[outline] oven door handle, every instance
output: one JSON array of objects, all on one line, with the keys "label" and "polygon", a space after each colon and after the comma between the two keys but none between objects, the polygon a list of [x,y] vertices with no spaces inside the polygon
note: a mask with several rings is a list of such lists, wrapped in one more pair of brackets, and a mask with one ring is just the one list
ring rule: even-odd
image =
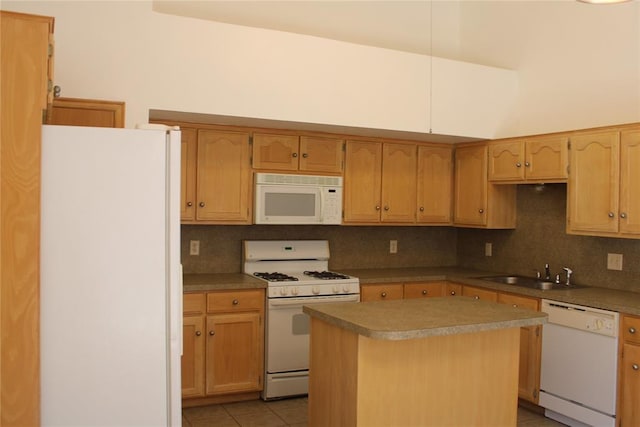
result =
[{"label": "oven door handle", "polygon": [[300,305],[309,304],[318,304],[334,302],[359,302],[359,295],[350,295],[352,296],[323,298],[319,297],[313,298],[293,298],[295,299],[287,298],[272,298],[268,300],[269,306],[276,307],[280,307]]}]

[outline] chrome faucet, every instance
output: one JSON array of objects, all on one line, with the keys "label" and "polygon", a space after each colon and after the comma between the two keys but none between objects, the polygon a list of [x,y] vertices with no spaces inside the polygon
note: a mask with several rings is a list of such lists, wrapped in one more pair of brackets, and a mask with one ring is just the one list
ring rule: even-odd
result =
[{"label": "chrome faucet", "polygon": [[571,281],[571,275],[573,272],[573,270],[567,267],[564,267],[563,269],[566,273],[566,281],[565,285],[568,286],[572,285],[571,284],[570,279]]},{"label": "chrome faucet", "polygon": [[548,263],[546,263],[545,266],[545,280],[550,280],[551,278],[550,267]]}]

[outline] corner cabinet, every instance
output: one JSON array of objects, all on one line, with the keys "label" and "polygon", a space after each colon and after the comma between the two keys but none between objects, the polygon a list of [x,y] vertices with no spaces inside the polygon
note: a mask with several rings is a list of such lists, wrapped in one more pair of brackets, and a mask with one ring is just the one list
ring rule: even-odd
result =
[{"label": "corner cabinet", "polygon": [[269,134],[265,133],[253,133],[252,163],[253,169],[294,172],[299,171],[303,172],[340,174],[343,169],[343,149],[344,141],[341,139],[325,137]]},{"label": "corner cabinet", "polygon": [[620,357],[618,368],[618,393],[617,426],[622,427],[636,426],[640,425],[640,317],[623,314],[621,317],[619,353]]},{"label": "corner cabinet", "polygon": [[489,150],[489,165],[488,176],[490,182],[515,184],[516,183],[541,182],[547,183],[566,182],[568,175],[568,138],[565,134],[557,136],[530,137],[522,139],[512,139],[491,141],[488,146]]},{"label": "corner cabinet", "polygon": [[487,174],[488,148],[486,144],[464,144],[457,147],[455,151],[454,209],[454,225],[462,227],[483,228],[494,228],[498,229],[515,228],[516,222],[516,186],[498,185],[489,183]]},{"label": "corner cabinet", "polygon": [[619,130],[615,129],[577,134],[571,137],[569,154],[570,162],[570,171],[568,184],[567,233],[599,236],[633,238],[640,238],[640,199],[634,196],[640,192],[640,126]]},{"label": "corner cabinet", "polygon": [[257,397],[263,386],[264,330],[264,290],[260,289],[232,290],[185,294],[184,303],[182,374],[183,406],[194,406],[224,401],[243,400]]}]

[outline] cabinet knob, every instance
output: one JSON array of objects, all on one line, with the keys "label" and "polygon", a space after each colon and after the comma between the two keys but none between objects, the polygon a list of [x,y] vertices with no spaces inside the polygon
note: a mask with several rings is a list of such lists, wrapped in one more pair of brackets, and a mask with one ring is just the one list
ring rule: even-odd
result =
[{"label": "cabinet knob", "polygon": [[638,368],[640,368],[638,364],[632,364],[632,369],[636,371],[640,369]]},{"label": "cabinet knob", "polygon": [[529,162],[525,162],[525,167],[530,167],[530,163]]},{"label": "cabinet knob", "polygon": [[385,206],[384,209],[385,211],[389,211],[389,206]]},{"label": "cabinet knob", "polygon": [[475,300],[479,300],[481,298],[477,295],[475,295],[474,298]]},{"label": "cabinet knob", "polygon": [[516,165],[517,168],[520,168],[522,166],[520,162],[517,162]]},{"label": "cabinet knob", "polygon": [[481,214],[484,213],[484,209],[481,208],[477,211]]},{"label": "cabinet knob", "polygon": [[193,203],[191,202],[187,202],[187,206],[190,207],[194,206],[193,205]]},{"label": "cabinet knob", "polygon": [[384,298],[388,295],[387,294],[386,292],[382,292],[381,295],[382,298]]},{"label": "cabinet knob", "polygon": [[631,327],[628,329],[629,333],[634,334],[635,334],[636,330],[634,327]]},{"label": "cabinet knob", "polygon": [[196,331],[195,334],[197,336],[201,336],[201,331]]},{"label": "cabinet knob", "polygon": [[236,299],[235,298],[232,302],[233,305],[238,305],[239,303],[240,302]]},{"label": "cabinet knob", "polygon": [[419,208],[420,212],[424,212],[425,208],[423,207],[421,207]]},{"label": "cabinet knob", "polygon": [[378,212],[380,210],[380,206],[378,205],[376,205],[375,208]]},{"label": "cabinet knob", "polygon": [[455,296],[456,295],[456,291],[451,291],[450,294],[451,296]]},{"label": "cabinet knob", "polygon": [[517,308],[519,306],[517,304],[513,304],[512,306],[513,308]]},{"label": "cabinet knob", "polygon": [[294,158],[297,158],[298,157],[298,153],[294,153],[296,152],[292,153],[292,157]]},{"label": "cabinet knob", "polygon": [[615,216],[613,212],[609,212],[608,215],[609,218],[613,218]]},{"label": "cabinet knob", "polygon": [[307,153],[303,153],[302,157],[304,158],[308,158],[308,154]]},{"label": "cabinet knob", "polygon": [[214,336],[215,334],[215,330],[214,332],[213,330],[209,332],[210,337],[211,336]]},{"label": "cabinet knob", "polygon": [[205,203],[204,202],[200,202],[199,205],[201,207],[205,207]]},{"label": "cabinet knob", "polygon": [[427,295],[428,293],[428,291],[426,290],[422,290],[422,295]]},{"label": "cabinet knob", "polygon": [[625,214],[624,212],[620,214],[620,218],[625,219],[627,215],[626,216],[626,212]]}]

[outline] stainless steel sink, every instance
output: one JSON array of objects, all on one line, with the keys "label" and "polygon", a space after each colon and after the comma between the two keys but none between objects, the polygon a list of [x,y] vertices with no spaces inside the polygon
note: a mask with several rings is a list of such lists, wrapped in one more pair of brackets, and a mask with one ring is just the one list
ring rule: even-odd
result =
[{"label": "stainless steel sink", "polygon": [[542,279],[515,275],[501,275],[499,276],[494,276],[480,277],[479,279],[517,286],[541,290],[564,289],[573,289],[580,288],[583,286],[573,285],[567,286],[561,283],[554,283],[554,282]]}]

